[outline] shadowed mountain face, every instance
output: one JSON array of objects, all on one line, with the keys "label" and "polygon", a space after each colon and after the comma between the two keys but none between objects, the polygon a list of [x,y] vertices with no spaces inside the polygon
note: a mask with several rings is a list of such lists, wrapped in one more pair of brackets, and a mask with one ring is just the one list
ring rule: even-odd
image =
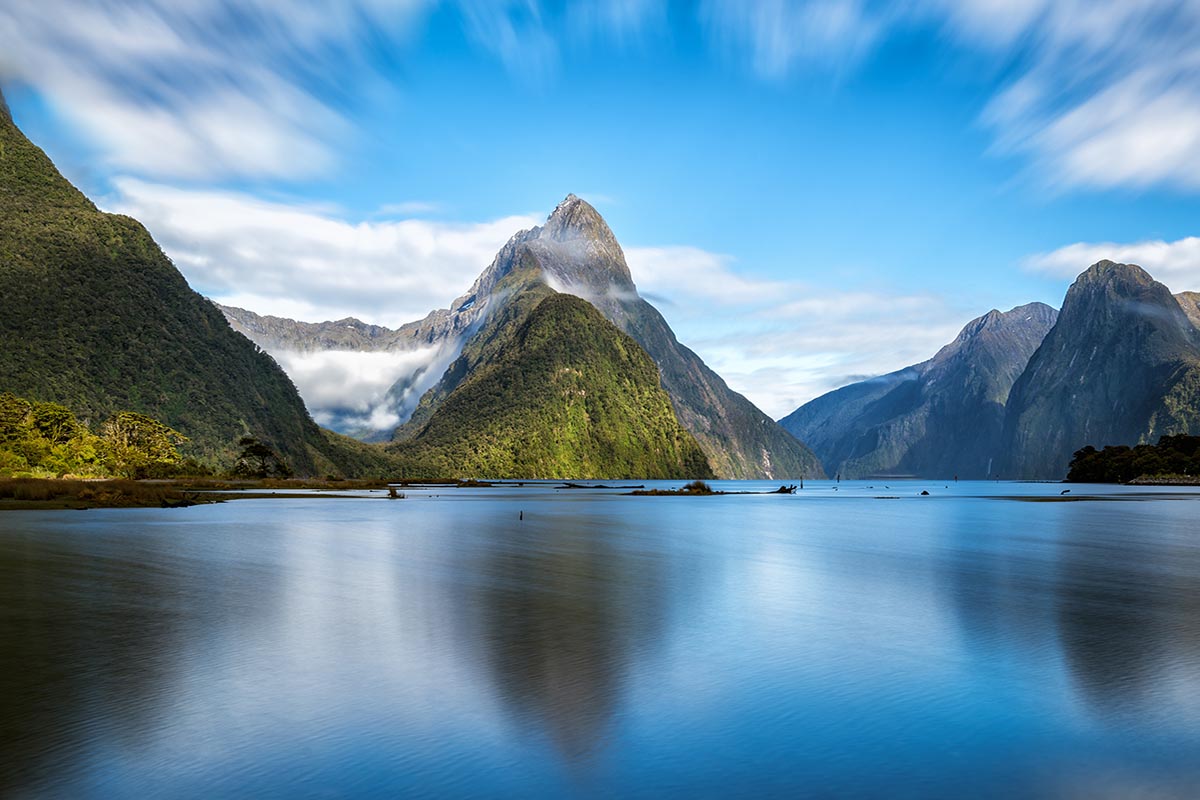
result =
[{"label": "shadowed mountain face", "polygon": [[251,433],[271,445],[301,474],[342,472],[356,443],[332,441],[313,423],[288,376],[250,341],[230,329],[218,310],[190,287],[139,222],[128,217],[103,213],[58,173],[51,161],[16,128],[6,108],[0,108],[0,327],[0,389],[22,396],[62,403],[95,425],[118,410],[142,411],[187,434],[191,454],[219,462],[231,463],[238,437]]},{"label": "shadowed mountain face", "polygon": [[[657,365],[661,382],[682,425],[695,436],[717,476],[732,478],[821,476],[821,466],[809,450],[738,393],[732,391],[694,352],[680,344],[660,313],[638,295],[620,246],[605,222],[590,205],[571,194],[557,207],[544,226],[517,234],[503,248],[467,294],[457,300],[453,308],[468,309],[478,315],[499,314],[515,295],[505,278],[518,274],[589,301],[609,320],[636,341]],[[410,421],[397,432],[397,440],[404,440],[428,420],[430,414],[468,372],[475,357],[465,349],[460,359],[448,370],[441,382],[424,397]]]},{"label": "shadowed mountain face", "polygon": [[1002,476],[1017,478],[1062,478],[1074,452],[1086,445],[1131,445],[1176,433],[1200,433],[1200,335],[1173,294],[1138,266],[1102,261],[1082,273],[1069,290],[1057,322],[1030,360],[1028,366],[1011,391],[1005,427],[1004,447],[1007,457]]},{"label": "shadowed mountain face", "polygon": [[994,310],[966,325],[955,340],[941,349],[932,359],[890,374],[847,386],[813,400],[780,421],[783,426],[812,447],[822,457],[827,473],[852,478],[886,474],[973,478],[987,477],[999,448],[1008,394],[1031,356],[1057,318],[1054,308],[1035,302],[1003,313]]}]

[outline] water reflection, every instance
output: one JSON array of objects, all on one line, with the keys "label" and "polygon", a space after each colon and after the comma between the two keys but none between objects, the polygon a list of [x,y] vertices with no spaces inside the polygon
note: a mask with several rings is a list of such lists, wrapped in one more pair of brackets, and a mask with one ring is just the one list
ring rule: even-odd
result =
[{"label": "water reflection", "polygon": [[1200,544],[1192,533],[1186,507],[1166,505],[1111,508],[1077,503],[1040,509],[1038,526],[1021,528],[1013,525],[1028,518],[1027,510],[1001,507],[960,518],[956,525],[943,524],[951,545],[939,559],[938,581],[951,598],[947,604],[981,670],[1000,670],[1002,665],[1042,677],[1060,672],[1085,709],[1101,718],[1113,715],[1188,716],[1192,722],[1200,721]]},{"label": "water reflection", "polygon": [[[1123,530],[1115,535],[1069,527],[1063,535],[1058,592],[1058,625],[1064,653],[1072,678],[1093,708],[1102,713],[1127,713],[1162,708],[1164,699],[1176,693],[1191,701],[1193,714],[1200,710],[1200,550],[1194,544],[1174,542],[1170,538]],[[1174,703],[1166,704],[1173,711],[1184,710]]]},{"label": "water reflection", "polygon": [[593,518],[556,516],[549,520],[519,527],[488,538],[503,545],[483,549],[470,569],[483,577],[462,607],[469,635],[480,648],[499,696],[524,729],[543,730],[566,761],[579,765],[603,748],[615,708],[621,703],[623,683],[633,659],[643,657],[661,633],[667,587],[660,553],[614,543],[614,531]]},{"label": "water reflection", "polygon": [[162,558],[154,541],[144,543],[146,561],[103,563],[64,542],[23,539],[0,541],[0,692],[5,710],[0,715],[0,795],[30,791],[45,780],[61,778],[61,753],[78,749],[101,729],[117,743],[134,744],[150,736],[156,720],[154,698],[161,692],[178,645],[177,624],[183,610],[173,601],[177,587],[175,576],[161,568]]},{"label": "water reflection", "polygon": [[0,796],[91,796],[502,795],[678,796],[755,794],[759,796],[1061,796],[1095,784],[1095,760],[1111,762],[1126,786],[1149,787],[1148,775],[1193,788],[1200,783],[1200,551],[1186,503],[1055,504],[966,499],[715,498],[702,503],[549,494],[536,499],[473,494],[445,502],[242,504],[164,512],[0,517]]}]

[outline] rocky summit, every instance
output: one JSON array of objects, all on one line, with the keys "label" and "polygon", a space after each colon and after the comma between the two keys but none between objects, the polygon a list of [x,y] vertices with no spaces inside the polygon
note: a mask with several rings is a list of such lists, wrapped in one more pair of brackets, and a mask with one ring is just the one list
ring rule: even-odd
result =
[{"label": "rocky summit", "polygon": [[1082,273],[1070,287],[1057,320],[1012,389],[1006,417],[1003,450],[1006,458],[1000,474],[1013,478],[1062,478],[1074,451],[1086,445],[1135,444],[1157,440],[1160,435],[1200,432],[1200,335],[1171,291],[1138,266],[1101,261]]},{"label": "rocky summit", "polygon": [[[680,343],[659,312],[639,296],[620,245],[600,214],[587,202],[570,194],[553,212],[544,225],[514,235],[470,289],[451,307],[471,312],[475,321],[499,312],[509,302],[513,288],[505,279],[513,275],[532,277],[557,291],[571,294],[586,300],[643,348],[657,366],[661,382],[682,425],[695,436],[717,476],[735,478],[821,477],[821,464],[811,451],[746,399],[734,391],[692,351]],[[452,365],[441,384],[424,399],[411,420],[396,435],[402,441],[428,419],[428,414],[466,372]]]}]

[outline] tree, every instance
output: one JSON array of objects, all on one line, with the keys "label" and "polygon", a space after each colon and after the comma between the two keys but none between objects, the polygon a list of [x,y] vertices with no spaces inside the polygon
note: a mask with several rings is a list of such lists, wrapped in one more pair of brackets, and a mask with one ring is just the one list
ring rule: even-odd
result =
[{"label": "tree", "polygon": [[252,436],[244,436],[238,441],[238,445],[242,450],[235,464],[234,473],[239,476],[263,478],[272,477],[290,477],[292,473],[290,469],[271,448]]},{"label": "tree", "polygon": [[130,478],[138,478],[170,472],[183,460],[176,447],[187,441],[187,437],[155,419],[135,412],[122,411],[110,418],[102,427],[102,435],[108,450],[108,460],[114,472]]},{"label": "tree", "polygon": [[57,445],[64,444],[77,437],[81,433],[82,429],[75,416],[68,408],[59,404],[50,402],[34,402],[31,409],[32,425],[43,437],[53,444]]},{"label": "tree", "polygon": [[16,396],[9,392],[0,393],[0,442],[15,442],[24,438],[27,434],[25,429],[31,409],[31,402]]}]

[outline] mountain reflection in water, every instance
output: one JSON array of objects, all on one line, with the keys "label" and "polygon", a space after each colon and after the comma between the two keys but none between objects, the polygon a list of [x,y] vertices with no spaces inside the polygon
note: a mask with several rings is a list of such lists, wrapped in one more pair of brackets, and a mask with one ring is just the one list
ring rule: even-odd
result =
[{"label": "mountain reflection in water", "polygon": [[998,489],[967,484],[921,499],[907,484],[901,500],[879,501],[867,486],[844,481],[837,492],[821,483],[796,495],[646,499],[512,487],[454,493],[414,490],[404,502],[344,500],[247,501],[189,509],[7,514],[0,518],[0,789],[5,797],[258,796],[829,796],[923,797],[1196,796],[1200,791],[1200,547],[1193,500],[1115,503],[1020,503],[980,496]]}]

